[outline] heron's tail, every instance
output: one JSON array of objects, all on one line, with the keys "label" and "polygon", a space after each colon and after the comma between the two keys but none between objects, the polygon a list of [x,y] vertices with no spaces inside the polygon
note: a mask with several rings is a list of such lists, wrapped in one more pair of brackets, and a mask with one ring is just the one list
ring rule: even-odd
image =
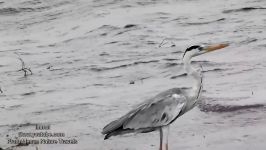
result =
[{"label": "heron's tail", "polygon": [[123,125],[123,122],[122,121],[118,119],[118,120],[113,121],[105,126],[103,129],[102,134],[108,134],[114,131],[119,128]]},{"label": "heron's tail", "polygon": [[112,136],[121,135],[134,132],[134,130],[132,129],[123,129],[122,127],[120,128],[119,128],[115,130],[112,132],[106,134],[104,138],[104,140],[105,140],[111,137]]}]

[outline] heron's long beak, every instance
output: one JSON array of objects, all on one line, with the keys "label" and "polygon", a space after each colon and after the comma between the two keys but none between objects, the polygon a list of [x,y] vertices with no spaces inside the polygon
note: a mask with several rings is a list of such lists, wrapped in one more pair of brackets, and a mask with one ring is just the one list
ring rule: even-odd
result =
[{"label": "heron's long beak", "polygon": [[212,45],[208,46],[205,48],[206,52],[210,52],[213,51],[224,48],[230,45],[228,44],[214,44],[216,45]]}]

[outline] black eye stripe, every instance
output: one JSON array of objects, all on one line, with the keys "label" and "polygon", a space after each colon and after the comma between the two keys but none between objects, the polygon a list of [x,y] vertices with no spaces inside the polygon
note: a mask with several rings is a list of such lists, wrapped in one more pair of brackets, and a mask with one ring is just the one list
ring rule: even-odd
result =
[{"label": "black eye stripe", "polygon": [[191,50],[199,48],[201,50],[200,48],[202,47],[198,45],[194,45],[190,47],[186,49],[186,50],[183,55],[183,58],[185,56],[186,52],[191,51]]},{"label": "black eye stripe", "polygon": [[194,45],[186,49],[186,51],[192,51],[190,50],[196,49],[200,47],[199,45]]}]

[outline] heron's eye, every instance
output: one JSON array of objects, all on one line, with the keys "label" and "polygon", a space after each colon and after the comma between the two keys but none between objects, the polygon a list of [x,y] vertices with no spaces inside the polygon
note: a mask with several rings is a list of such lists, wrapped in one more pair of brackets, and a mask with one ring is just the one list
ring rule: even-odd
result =
[{"label": "heron's eye", "polygon": [[203,50],[203,47],[200,47],[198,48],[200,52],[201,51]]}]

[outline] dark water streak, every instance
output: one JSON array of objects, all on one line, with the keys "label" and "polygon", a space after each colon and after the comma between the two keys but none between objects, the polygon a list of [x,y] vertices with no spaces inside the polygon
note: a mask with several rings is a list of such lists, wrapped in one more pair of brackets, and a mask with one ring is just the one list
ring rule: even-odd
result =
[{"label": "dark water streak", "polygon": [[266,10],[266,7],[242,7],[244,8],[232,9],[228,10],[224,10],[223,13],[227,13],[240,12],[247,12],[257,10]]}]

